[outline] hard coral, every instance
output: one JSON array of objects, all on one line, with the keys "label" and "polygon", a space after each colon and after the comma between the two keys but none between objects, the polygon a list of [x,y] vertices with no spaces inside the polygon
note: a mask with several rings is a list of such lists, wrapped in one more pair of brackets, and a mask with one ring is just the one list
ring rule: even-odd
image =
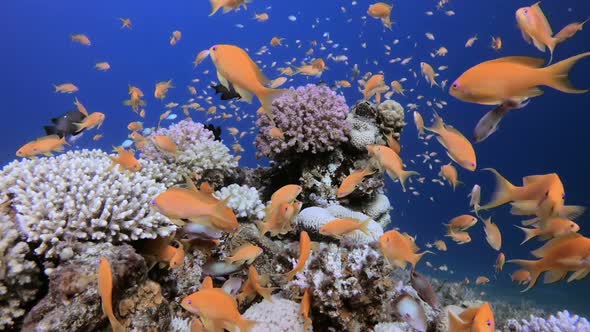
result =
[{"label": "hard coral", "polygon": [[385,144],[384,135],[391,133],[394,137],[399,139],[402,130],[405,125],[404,118],[404,109],[400,104],[392,100],[387,100],[379,105],[375,105],[368,101],[362,101],[356,104],[352,109],[347,118],[347,122],[351,125],[352,129],[350,133],[350,144],[358,150],[365,151],[368,144]]},{"label": "hard coral", "polygon": [[[169,222],[167,218],[150,208],[150,200],[159,193],[163,192],[170,183],[171,172],[162,171],[162,166],[144,160],[142,171],[132,172],[110,168],[112,163],[108,154],[97,150],[69,151],[56,157],[29,160],[15,161],[4,167],[0,174],[0,192],[13,196],[12,205],[16,212],[15,219],[17,227],[36,254],[54,262],[67,260],[75,254],[71,244],[75,242],[109,242],[118,243],[159,236],[168,236],[174,232],[175,226]],[[51,267],[51,262],[47,261],[46,267]]]},{"label": "hard coral", "polygon": [[255,304],[246,310],[243,316],[247,319],[255,320],[258,323],[252,328],[251,332],[310,332],[314,329],[304,331],[304,321],[299,312],[300,304],[293,302],[293,301],[281,298],[276,295],[272,297],[272,302],[264,301]]},{"label": "hard coral", "polygon": [[555,315],[550,315],[549,318],[544,318],[531,315],[528,321],[523,319],[520,323],[516,320],[509,320],[507,323],[507,328],[509,331],[524,332],[552,332],[556,331],[565,332],[586,332],[590,331],[590,322],[586,318],[571,314],[566,310],[559,312]]},{"label": "hard coral", "polygon": [[236,167],[237,163],[227,147],[219,141],[214,140],[214,134],[203,126],[201,123],[194,122],[190,119],[186,119],[174,124],[167,128],[161,128],[152,133],[149,138],[159,135],[164,135],[168,136],[176,143],[178,150],[177,156],[161,151],[150,141],[141,153],[141,158],[154,161],[162,164],[166,164],[180,174],[184,174],[191,175],[195,172],[199,174],[206,170],[214,169],[221,170],[228,170]]},{"label": "hard coral", "polygon": [[238,218],[246,218],[254,220],[262,220],[265,216],[263,204],[259,197],[258,191],[255,188],[246,186],[241,186],[237,184],[232,184],[215,192],[216,197],[221,200],[228,198],[227,206],[233,209],[234,212]]},{"label": "hard coral", "polygon": [[1,236],[0,241],[0,330],[13,328],[18,321],[20,317],[24,316],[25,312],[24,308],[30,301],[34,300],[40,286],[39,269],[37,265],[34,261],[27,260],[26,257],[30,250],[28,244],[21,239],[10,217],[5,215],[0,215],[0,232]]},{"label": "hard coral", "polygon": [[254,142],[258,149],[257,156],[264,156],[277,160],[290,158],[295,154],[309,153],[314,154],[333,150],[343,142],[347,142],[350,126],[345,120],[349,110],[344,97],[333,91],[328,86],[308,84],[281,96],[274,101],[272,107],[272,113],[275,124],[284,134],[284,140],[271,137],[269,132],[274,126],[266,115],[261,115],[257,122],[259,133]]}]

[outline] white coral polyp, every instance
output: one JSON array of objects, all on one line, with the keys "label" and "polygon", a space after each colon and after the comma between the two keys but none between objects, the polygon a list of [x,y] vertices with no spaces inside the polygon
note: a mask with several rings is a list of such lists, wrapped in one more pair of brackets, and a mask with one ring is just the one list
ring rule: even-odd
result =
[{"label": "white coral polyp", "polygon": [[255,304],[246,310],[243,317],[247,319],[254,320],[258,323],[252,328],[252,332],[304,332],[304,320],[300,312],[300,304],[274,295],[272,298],[272,302],[264,301]]},{"label": "white coral polyp", "polygon": [[258,191],[254,187],[242,186],[236,184],[232,184],[222,188],[214,194],[218,199],[222,200],[229,197],[227,204],[233,210],[237,217],[255,219],[259,220],[263,219],[265,215],[264,210],[265,209],[264,205],[260,199]]},{"label": "white coral polyp", "polygon": [[[151,199],[165,190],[178,176],[164,166],[148,161],[142,160],[142,170],[138,172],[129,172],[116,167],[112,169],[109,155],[99,150],[83,150],[69,152],[55,157],[30,160],[15,161],[4,167],[0,174],[0,189],[3,193],[14,195],[12,203],[17,212],[15,217],[20,231],[26,236],[27,242],[38,245],[34,252],[47,258],[58,258],[67,243],[71,241],[106,241],[115,243],[161,236],[168,236],[174,232],[175,226],[165,217],[149,207]],[[73,256],[68,254],[61,257],[66,258]]]}]

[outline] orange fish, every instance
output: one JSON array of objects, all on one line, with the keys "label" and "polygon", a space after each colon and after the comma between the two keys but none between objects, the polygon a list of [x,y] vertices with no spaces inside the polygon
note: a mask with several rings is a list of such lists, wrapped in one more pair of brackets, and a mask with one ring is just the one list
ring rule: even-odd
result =
[{"label": "orange fish", "polygon": [[300,231],[300,239],[299,244],[300,254],[299,259],[297,264],[290,272],[286,273],[287,280],[292,280],[297,273],[301,272],[304,268],[307,261],[311,253],[311,241],[306,231]]},{"label": "orange fish", "polygon": [[105,258],[101,256],[98,271],[98,292],[101,298],[101,304],[103,313],[107,316],[110,323],[111,327],[114,332],[123,332],[126,330],[121,323],[117,319],[113,312],[112,298],[113,280],[113,275],[111,267],[109,261]]},{"label": "orange fish", "polygon": [[266,222],[256,222],[261,235],[265,235],[269,231],[273,237],[279,234],[285,234],[291,230],[291,224],[299,212],[302,206],[302,202],[296,201],[292,203],[284,202],[277,208],[270,210],[272,212],[267,212],[265,218]]},{"label": "orange fish", "polygon": [[464,231],[470,228],[476,224],[478,220],[477,218],[467,214],[463,215],[461,215],[452,219],[448,224],[443,224],[451,231]]},{"label": "orange fish", "polygon": [[371,217],[362,222],[360,220],[353,218],[342,218],[333,220],[324,225],[320,228],[319,233],[326,236],[330,236],[341,240],[343,236],[358,230],[370,237],[372,237],[372,235],[368,229],[368,226],[371,220]]},{"label": "orange fish", "polygon": [[250,264],[248,271],[248,278],[245,283],[240,294],[236,297],[239,303],[244,300],[256,295],[257,294],[263,297],[267,301],[272,302],[272,292],[279,287],[272,287],[266,288],[261,286],[261,278],[254,266]]},{"label": "orange fish", "polygon": [[389,264],[405,269],[408,262],[414,268],[424,254],[432,252],[426,251],[419,254],[417,252],[419,249],[415,243],[415,239],[410,236],[406,233],[402,234],[395,230],[391,230],[384,233],[379,240],[379,247],[381,252],[387,260]]},{"label": "orange fish", "polygon": [[271,204],[266,208],[267,218],[271,214],[273,210],[285,203],[293,203],[302,191],[302,187],[298,185],[293,184],[289,184],[282,187],[275,191],[271,197]]},{"label": "orange fish", "polygon": [[503,45],[501,37],[493,37],[492,35],[491,48],[496,51],[497,51],[501,50]]},{"label": "orange fish", "polygon": [[590,56],[590,51],[567,59],[545,68],[540,68],[545,61],[541,59],[521,56],[511,57],[506,57],[488,61],[479,64],[467,70],[453,83],[450,89],[450,94],[456,98],[463,101],[487,105],[500,105],[508,101],[521,103],[529,98],[538,96],[544,93],[537,86],[544,85],[566,93],[584,93],[588,91],[574,88],[568,78],[568,73],[578,60]]},{"label": "orange fish", "polygon": [[175,38],[178,42],[182,37],[182,33],[180,32],[182,31],[176,30],[172,32],[172,37]]},{"label": "orange fish", "polygon": [[86,46],[90,46],[91,45],[91,41],[90,40],[86,35],[82,34],[73,34],[75,35],[71,35],[71,40],[78,43]]},{"label": "orange fish", "polygon": [[364,88],[362,92],[365,100],[368,100],[374,95],[381,89],[385,86],[384,75],[380,74],[378,74],[371,76],[364,84]]},{"label": "orange fish", "polygon": [[55,91],[56,92],[65,93],[70,94],[79,91],[79,88],[73,84],[71,83],[62,83],[64,84],[54,85]]},{"label": "orange fish", "polygon": [[177,145],[176,144],[169,136],[160,135],[156,135],[152,137],[152,140],[158,149],[165,152],[170,154],[175,155],[178,153]]},{"label": "orange fish", "polygon": [[143,130],[143,123],[139,121],[133,121],[135,122],[130,122],[127,127],[128,130],[133,131],[139,131]]},{"label": "orange fish", "polygon": [[402,85],[399,81],[394,81],[396,80],[392,81],[390,85],[391,85],[392,89],[397,93],[402,95],[405,96],[404,92],[405,92]]},{"label": "orange fish", "polygon": [[123,101],[123,104],[127,106],[131,106],[134,112],[138,112],[139,108],[139,106],[144,106],[146,105],[145,101],[141,100],[141,99],[144,95],[142,91],[138,88],[134,86],[129,85],[128,94],[129,92],[130,98],[131,99]]},{"label": "orange fish", "polygon": [[238,309],[236,300],[222,289],[212,287],[212,282],[210,281],[204,287],[202,286],[200,290],[184,298],[181,302],[181,306],[186,310],[192,313],[197,314],[203,319],[204,326],[207,331],[219,331],[226,327],[231,327],[231,331],[238,327],[240,332],[250,332],[256,321],[251,320],[247,320],[240,315]]},{"label": "orange fish", "polygon": [[514,272],[511,276],[512,281],[515,282],[515,281],[519,283],[520,285],[529,283],[531,280],[531,275],[529,271],[522,269]]},{"label": "orange fish", "polygon": [[590,239],[576,233],[554,239],[548,242],[542,247],[533,251],[532,254],[540,260],[509,260],[508,263],[514,263],[520,265],[526,270],[530,272],[530,281],[527,287],[522,292],[526,291],[535,286],[537,280],[542,273],[548,272],[544,278],[544,283],[552,283],[563,279],[569,271],[576,271],[569,278],[567,282],[584,278],[590,271],[587,260],[590,255]]},{"label": "orange fish", "polygon": [[211,8],[212,6],[212,12],[208,15],[210,16],[214,15],[219,9],[223,8],[223,14],[224,14],[232,10],[236,10],[237,11],[242,5],[245,9],[247,8],[246,4],[250,2],[250,0],[210,0]]},{"label": "orange fish", "polygon": [[435,79],[437,75],[432,66],[425,62],[421,62],[420,65],[421,71],[425,78],[428,83],[430,83],[431,88],[434,85],[439,86]]},{"label": "orange fish", "polygon": [[285,139],[284,134],[281,129],[280,129],[276,127],[272,127],[268,132],[270,137],[274,139],[284,140]]},{"label": "orange fish", "polygon": [[425,126],[424,125],[424,121],[422,116],[419,112],[415,111],[413,113],[413,119],[418,132],[418,136],[423,136],[424,134],[424,130]]},{"label": "orange fish", "polygon": [[552,37],[553,32],[549,23],[545,15],[540,7],[540,2],[538,2],[529,7],[523,7],[518,9],[515,14],[518,25],[521,31],[522,35],[526,42],[535,44],[534,45],[539,51],[544,52],[547,47],[549,49],[551,58],[549,62],[552,60],[555,47],[559,39]]},{"label": "orange fish", "polygon": [[358,170],[353,172],[344,179],[341,184],[337,191],[337,197],[340,198],[346,197],[356,190],[357,186],[364,180],[364,178],[375,173],[375,170],[370,169],[366,169]]},{"label": "orange fish", "polygon": [[15,154],[19,157],[30,158],[42,154],[46,156],[52,156],[52,152],[62,152],[64,149],[64,145],[69,145],[64,137],[61,138],[57,135],[52,135],[48,136],[42,137],[27,143],[20,148]]},{"label": "orange fish", "polygon": [[133,140],[135,145],[138,150],[143,150],[143,149],[147,144],[148,142],[146,138],[140,134],[138,132],[134,131],[128,137],[132,139]]},{"label": "orange fish", "polygon": [[271,38],[270,45],[274,47],[278,46],[282,46],[282,40],[284,40],[284,38],[276,37],[277,36]]},{"label": "orange fish", "polygon": [[447,155],[456,163],[467,170],[474,171],[477,166],[476,155],[472,145],[464,135],[456,129],[446,125],[441,117],[435,113],[435,120],[432,127],[423,127],[427,130],[438,134],[437,139],[447,150]]},{"label": "orange fish", "polygon": [[155,87],[154,93],[154,97],[158,99],[163,100],[166,96],[167,93],[170,88],[174,88],[172,85],[172,80],[168,80],[170,81],[166,81],[158,82]]},{"label": "orange fish", "polygon": [[383,25],[389,29],[391,29],[392,23],[390,18],[391,14],[392,6],[383,2],[379,2],[374,4],[370,5],[367,11],[367,14],[374,18],[381,19]]},{"label": "orange fish", "polygon": [[490,304],[487,302],[478,307],[471,307],[466,309],[458,316],[450,311],[448,312],[449,320],[449,332],[492,332],[496,331],[495,326],[494,314]]},{"label": "orange fish", "polygon": [[101,134],[97,134],[93,136],[93,140],[96,141],[97,141],[103,137],[103,135]]},{"label": "orange fish", "polygon": [[244,263],[248,265],[252,264],[257,257],[263,253],[263,250],[258,246],[247,243],[238,248],[232,252],[232,256],[226,257],[225,261],[230,264],[235,264],[240,265]]},{"label": "orange fish", "polygon": [[498,255],[494,266],[495,268],[496,273],[497,273],[501,272],[505,263],[506,259],[504,253],[500,252]]},{"label": "orange fish", "polygon": [[73,123],[75,124],[77,128],[77,132],[79,132],[85,129],[91,129],[95,127],[100,128],[105,119],[105,114],[100,112],[93,112],[83,119],[83,121],[79,123]]},{"label": "orange fish", "polygon": [[484,276],[479,276],[478,278],[477,276],[475,283],[476,281],[476,285],[486,284],[490,282],[489,278],[488,278]]},{"label": "orange fish", "polygon": [[469,38],[465,44],[465,48],[472,47],[476,40],[477,42],[478,38],[476,34],[475,36]]},{"label": "orange fish", "polygon": [[471,242],[471,238],[469,234],[466,232],[457,232],[451,229],[449,229],[449,230],[445,236],[450,238],[455,242],[460,245],[465,244]]},{"label": "orange fish", "polygon": [[[203,61],[209,56],[209,50],[207,49],[200,51],[197,55],[193,63],[195,67],[201,63]],[[195,89],[195,93],[192,93],[192,89],[190,94],[194,94],[192,95],[196,94],[196,90]],[[190,88],[189,89],[190,91]]]},{"label": "orange fish", "polygon": [[370,156],[372,156],[392,179],[398,179],[401,185],[404,192],[406,191],[405,182],[407,178],[413,175],[419,175],[419,173],[412,171],[408,171],[404,170],[403,162],[399,156],[391,149],[385,146],[377,145],[368,145],[367,148]]},{"label": "orange fish", "polygon": [[100,71],[107,71],[111,69],[111,67],[109,63],[107,62],[99,62],[95,64],[95,68]]},{"label": "orange fish", "polygon": [[284,90],[266,88],[264,85],[270,82],[262,72],[257,65],[244,50],[239,47],[232,45],[225,45],[219,44],[210,48],[210,54],[214,64],[217,69],[217,76],[221,84],[228,88],[233,87],[240,95],[242,100],[251,103],[253,94],[259,99],[268,116],[272,121],[271,108],[271,103],[277,96],[284,92]]},{"label": "orange fish", "polygon": [[77,110],[86,116],[88,116],[88,112],[84,105],[76,98],[75,99],[74,104],[77,108]]},{"label": "orange fish", "polygon": [[132,23],[130,18],[119,18],[122,24],[121,29],[125,28],[130,29],[132,28]]},{"label": "orange fish", "polygon": [[134,172],[139,171],[142,169],[140,162],[135,158],[133,150],[126,150],[122,147],[117,147],[113,150],[118,153],[118,157],[110,157],[113,163],[110,169],[114,168],[117,165],[126,170]]},{"label": "orange fish", "polygon": [[264,22],[268,20],[269,19],[269,15],[266,13],[257,14],[255,13],[254,19],[258,21],[259,22]]},{"label": "orange fish", "polygon": [[526,228],[515,226],[523,230],[525,234],[525,238],[521,244],[523,244],[533,238],[538,237],[543,240],[560,237],[574,233],[577,233],[580,229],[579,225],[572,221],[571,220],[559,217],[554,217],[542,220],[539,224],[537,228]]},{"label": "orange fish", "polygon": [[304,320],[304,332],[307,332],[311,330],[312,322],[312,321],[309,316],[311,304],[311,292],[310,288],[306,288],[303,295],[300,308],[300,314],[303,316]]},{"label": "orange fish", "polygon": [[501,247],[502,243],[502,239],[500,230],[496,224],[492,223],[491,218],[488,218],[483,220],[486,239],[488,243],[494,250],[499,251]]},{"label": "orange fish", "polygon": [[401,152],[401,146],[399,143],[398,139],[394,138],[393,133],[394,132],[390,132],[390,133],[385,135],[386,139],[387,146],[393,150],[393,151],[399,155]]},{"label": "orange fish", "polygon": [[449,163],[449,164],[441,166],[441,169],[438,175],[444,177],[451,185],[453,189],[454,192],[455,190],[457,185],[462,183],[462,182],[458,180],[458,174],[456,168]]},{"label": "orange fish", "polygon": [[447,246],[445,242],[441,240],[438,240],[433,243],[437,250],[442,251],[447,251]]},{"label": "orange fish", "polygon": [[580,23],[578,22],[572,23],[567,25],[554,36],[558,43],[560,43],[574,36],[577,32],[582,30],[585,23],[587,23],[590,19],[586,19],[586,20]]}]

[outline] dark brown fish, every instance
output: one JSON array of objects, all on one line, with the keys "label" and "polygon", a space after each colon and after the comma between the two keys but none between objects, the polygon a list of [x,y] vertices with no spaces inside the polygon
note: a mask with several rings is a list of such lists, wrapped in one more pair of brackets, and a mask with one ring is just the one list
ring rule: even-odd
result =
[{"label": "dark brown fish", "polygon": [[477,143],[481,142],[495,132],[498,128],[500,122],[507,113],[511,110],[516,109],[520,109],[528,105],[529,101],[528,99],[527,101],[520,103],[512,101],[507,101],[498,106],[494,109],[485,114],[478,122],[474,130],[474,138]]},{"label": "dark brown fish", "polygon": [[411,280],[410,278],[411,285],[417,292],[420,298],[434,308],[440,306],[438,298],[427,277],[416,271],[412,269],[411,274]]}]

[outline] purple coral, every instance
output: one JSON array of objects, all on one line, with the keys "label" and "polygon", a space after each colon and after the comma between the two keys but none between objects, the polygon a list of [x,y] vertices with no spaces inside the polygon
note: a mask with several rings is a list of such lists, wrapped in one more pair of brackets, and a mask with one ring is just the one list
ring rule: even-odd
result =
[{"label": "purple coral", "polygon": [[272,107],[272,113],[276,126],[284,133],[284,140],[271,137],[269,132],[274,126],[266,115],[261,115],[257,122],[259,133],[254,142],[258,149],[257,156],[264,156],[274,159],[282,159],[294,153],[310,153],[314,154],[333,150],[340,144],[347,141],[350,129],[350,125],[345,120],[349,111],[345,98],[333,91],[327,86],[308,84],[281,96],[274,101]]}]

